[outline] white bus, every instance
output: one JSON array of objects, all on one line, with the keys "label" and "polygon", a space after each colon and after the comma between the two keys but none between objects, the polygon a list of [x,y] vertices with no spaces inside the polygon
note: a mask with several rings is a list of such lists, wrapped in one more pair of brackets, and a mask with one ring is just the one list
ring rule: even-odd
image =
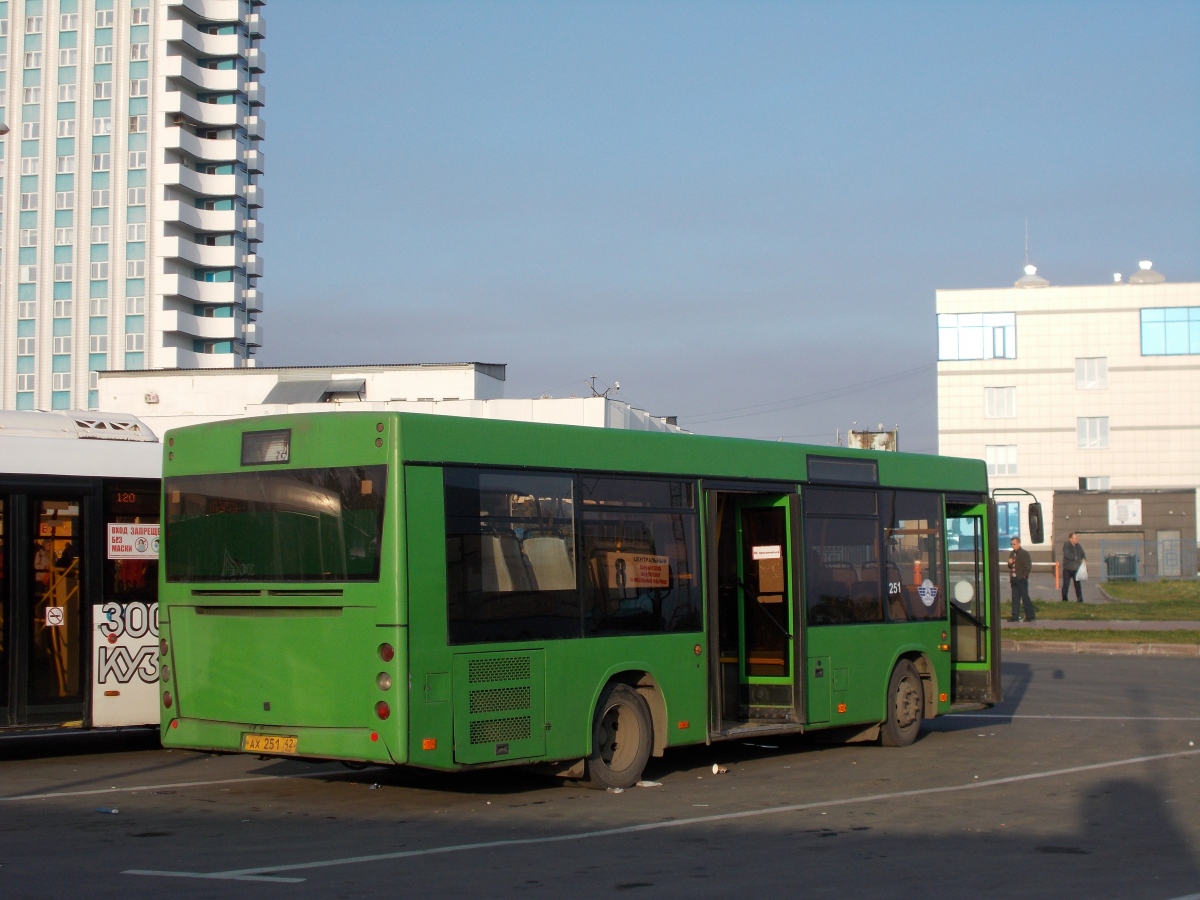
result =
[{"label": "white bus", "polygon": [[136,417],[76,411],[54,412],[0,411],[0,732],[154,725],[157,721],[157,586],[161,443]]}]

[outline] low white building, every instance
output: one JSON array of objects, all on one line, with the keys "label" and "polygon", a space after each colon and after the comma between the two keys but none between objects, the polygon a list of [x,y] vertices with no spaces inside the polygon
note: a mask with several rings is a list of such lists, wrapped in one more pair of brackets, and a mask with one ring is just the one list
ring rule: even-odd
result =
[{"label": "low white building", "polygon": [[[1087,531],[1086,524],[1054,514],[1054,491],[1101,491],[1120,499],[1121,492],[1198,487],[1200,477],[1200,283],[1169,283],[1145,261],[1131,277],[1100,285],[1053,286],[1030,265],[1012,288],[936,291],[939,336],[938,389],[939,453],[985,459],[993,488],[1023,488],[1036,494],[1043,505],[1047,540],[1038,550],[1062,545],[1065,528]],[[1026,537],[1027,497],[1002,497],[1000,531]]]},{"label": "low white building", "polygon": [[653,416],[622,401],[602,396],[579,398],[504,398],[506,368],[504,364],[469,363],[267,368],[116,371],[99,373],[99,409],[135,415],[160,435],[171,428],[228,418],[320,411],[386,410],[647,431],[680,432],[673,418]]}]

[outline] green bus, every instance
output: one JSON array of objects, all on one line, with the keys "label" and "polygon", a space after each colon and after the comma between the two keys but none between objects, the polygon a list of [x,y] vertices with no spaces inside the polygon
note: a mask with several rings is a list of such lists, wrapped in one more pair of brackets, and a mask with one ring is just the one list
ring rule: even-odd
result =
[{"label": "green bus", "polygon": [[903,747],[915,740],[922,720],[948,712],[955,703],[992,704],[1001,699],[995,514],[983,461],[687,435],[647,433],[387,412],[277,416],[198,425],[169,432],[165,443],[160,600],[162,738],[165,746],[417,766],[439,770],[535,763],[600,787],[626,787],[639,781],[648,758],[677,745],[829,729],[837,736]]}]

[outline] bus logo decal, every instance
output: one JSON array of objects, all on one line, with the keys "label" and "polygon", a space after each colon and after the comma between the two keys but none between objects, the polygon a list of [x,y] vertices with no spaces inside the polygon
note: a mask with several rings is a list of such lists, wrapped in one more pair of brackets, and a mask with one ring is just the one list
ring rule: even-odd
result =
[{"label": "bus logo decal", "polygon": [[938,589],[936,585],[929,579],[925,579],[917,589],[920,598],[923,604],[927,607],[932,607],[936,601]]}]

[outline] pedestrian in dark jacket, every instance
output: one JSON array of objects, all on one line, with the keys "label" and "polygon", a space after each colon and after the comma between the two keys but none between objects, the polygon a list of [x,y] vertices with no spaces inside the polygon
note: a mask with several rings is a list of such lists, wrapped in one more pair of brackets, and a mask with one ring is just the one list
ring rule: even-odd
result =
[{"label": "pedestrian in dark jacket", "polygon": [[1014,537],[1011,542],[1012,548],[1008,560],[1012,590],[1012,615],[1009,622],[1018,622],[1022,604],[1026,622],[1035,622],[1035,613],[1028,590],[1029,579],[1032,569],[1032,561],[1029,552],[1021,547],[1021,539]]},{"label": "pedestrian in dark jacket", "polygon": [[1082,602],[1082,588],[1077,576],[1080,567],[1086,558],[1084,548],[1080,545],[1077,532],[1072,532],[1062,547],[1062,589],[1061,600],[1065,603],[1068,599],[1068,590],[1070,583],[1074,582],[1077,602]]}]

